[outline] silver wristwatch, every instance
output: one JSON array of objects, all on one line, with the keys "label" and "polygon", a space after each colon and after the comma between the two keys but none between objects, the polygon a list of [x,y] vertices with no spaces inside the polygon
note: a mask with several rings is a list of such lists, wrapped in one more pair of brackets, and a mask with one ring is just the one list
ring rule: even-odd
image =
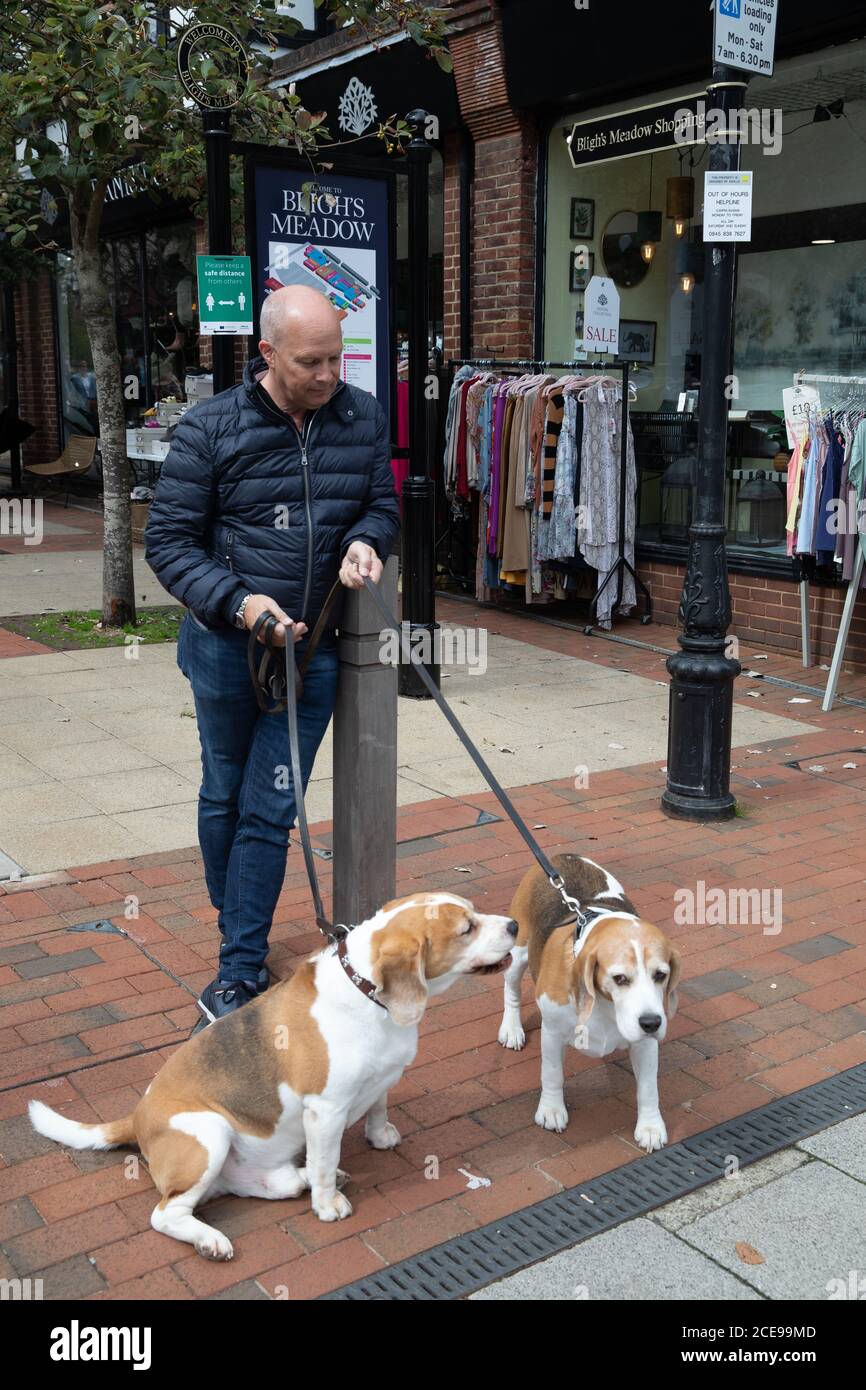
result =
[{"label": "silver wristwatch", "polygon": [[241,602],[239,607],[236,611],[234,617],[235,626],[241,629],[245,629],[245,608],[252,594],[248,593]]}]

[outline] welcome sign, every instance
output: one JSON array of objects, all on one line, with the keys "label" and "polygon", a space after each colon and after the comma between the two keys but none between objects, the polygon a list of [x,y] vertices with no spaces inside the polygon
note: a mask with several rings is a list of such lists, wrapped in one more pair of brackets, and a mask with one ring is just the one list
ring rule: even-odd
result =
[{"label": "welcome sign", "polygon": [[308,170],[256,163],[253,175],[256,253],[256,281],[254,289],[259,309],[267,296],[288,285],[299,284],[315,288],[331,301],[342,322],[344,348],[342,378],[376,396],[386,413],[390,410],[388,315],[389,293],[389,228],[388,183],[383,179],[351,176],[331,171],[315,176]]}]

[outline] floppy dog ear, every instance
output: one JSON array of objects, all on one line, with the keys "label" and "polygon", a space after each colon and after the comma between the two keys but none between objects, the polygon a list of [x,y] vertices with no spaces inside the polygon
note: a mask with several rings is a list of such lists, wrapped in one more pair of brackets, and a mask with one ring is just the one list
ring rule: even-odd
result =
[{"label": "floppy dog ear", "polygon": [[577,960],[573,978],[578,985],[577,1013],[577,1023],[579,1027],[587,1024],[593,1009],[596,995],[595,982],[595,972],[598,958],[597,950],[587,946],[581,951]]},{"label": "floppy dog ear", "polygon": [[410,1026],[418,1023],[423,1015],[428,997],[424,969],[425,941],[421,938],[407,935],[383,945],[375,964],[373,979],[378,986],[376,997],[387,1009],[394,1022],[399,1026]]},{"label": "floppy dog ear", "polygon": [[681,955],[677,947],[671,947],[670,963],[670,973],[665,988],[664,1006],[666,1015],[669,1020],[673,1018],[676,1012],[678,1003],[677,988],[681,974]]}]

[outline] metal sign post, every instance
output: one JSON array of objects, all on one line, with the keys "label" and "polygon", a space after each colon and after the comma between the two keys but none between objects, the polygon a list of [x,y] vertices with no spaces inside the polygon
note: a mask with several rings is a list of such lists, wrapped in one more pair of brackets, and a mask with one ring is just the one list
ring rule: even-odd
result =
[{"label": "metal sign post", "polygon": [[[230,162],[229,158],[230,126],[229,109],[241,100],[248,82],[249,64],[243,44],[231,30],[217,24],[196,24],[185,30],[179,38],[177,57],[178,75],[185,91],[202,111],[206,160],[208,207],[208,245],[210,256],[228,256],[231,252]],[[230,387],[234,381],[234,342],[220,329],[212,345],[213,379],[214,394]],[[202,320],[200,300],[200,325]]]},{"label": "metal sign post", "polygon": [[[688,565],[679,609],[684,632],[677,637],[682,650],[665,663],[671,676],[667,783],[661,808],[670,816],[694,819],[726,819],[735,815],[736,801],[729,788],[733,682],[742,667],[726,653],[726,633],[732,617],[725,544],[726,530],[724,510],[728,402],[725,383],[730,369],[736,243],[728,241],[706,244],[701,369],[699,450],[696,470],[694,516],[689,535]],[[716,63],[708,93],[713,105],[727,115],[747,83]],[[733,171],[739,167],[739,148],[726,132],[723,141],[710,145],[710,171]]]}]

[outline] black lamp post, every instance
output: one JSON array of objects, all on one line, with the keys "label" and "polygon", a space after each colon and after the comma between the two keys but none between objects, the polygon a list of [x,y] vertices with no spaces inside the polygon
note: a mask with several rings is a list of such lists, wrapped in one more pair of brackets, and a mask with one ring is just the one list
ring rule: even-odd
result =
[{"label": "black lamp post", "polygon": [[[409,472],[403,483],[402,574],[402,622],[408,625],[408,641],[438,687],[440,666],[434,659],[438,628],[435,618],[434,562],[434,484],[429,470],[426,387],[429,357],[429,170],[432,150],[424,134],[428,116],[424,110],[412,110],[405,119],[415,132],[408,146],[409,215],[408,242],[409,268]],[[397,689],[401,695],[422,699],[431,698],[412,666],[400,661]]]},{"label": "black lamp post", "polygon": [[[667,785],[661,801],[664,811],[671,816],[700,820],[727,819],[735,814],[736,801],[729,789],[733,681],[741,669],[739,662],[726,655],[726,632],[732,617],[726,558],[724,505],[728,401],[725,388],[730,365],[735,254],[734,244],[706,244],[705,257],[699,441],[693,523],[690,529],[688,567],[680,603],[680,619],[685,631],[677,638],[682,649],[665,663],[671,675]],[[737,72],[717,63],[707,95],[708,105],[728,114],[747,84]],[[739,147],[724,140],[710,144],[709,169],[732,171],[739,167]]]},{"label": "black lamp post", "polygon": [[[243,43],[231,30],[214,23],[193,24],[181,32],[177,47],[177,73],[184,90],[201,109],[206,162],[208,222],[208,250],[211,255],[231,255],[230,109],[240,101],[246,89],[249,75],[249,63]],[[234,337],[215,334],[211,337],[214,394],[231,386],[234,381]]]},{"label": "black lamp post", "polygon": [[[232,252],[230,178],[230,118],[227,111],[203,109],[202,114],[207,178],[208,232],[208,250],[211,255],[228,255]],[[213,381],[214,395],[234,385],[234,336],[214,334],[211,338]]]}]

